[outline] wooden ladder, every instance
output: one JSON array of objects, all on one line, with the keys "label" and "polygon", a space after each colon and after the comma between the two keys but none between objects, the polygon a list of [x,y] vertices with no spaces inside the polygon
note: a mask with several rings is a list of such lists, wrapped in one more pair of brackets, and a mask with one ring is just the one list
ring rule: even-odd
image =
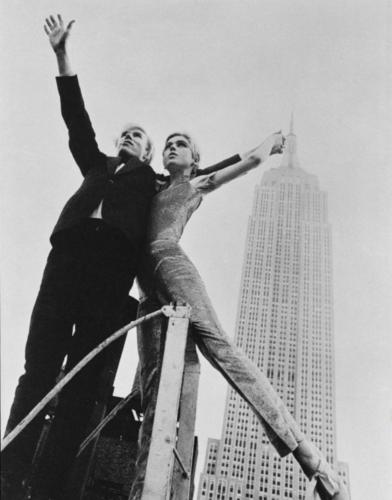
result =
[{"label": "wooden ladder", "polygon": [[188,333],[189,327],[190,306],[174,306],[168,318],[168,324],[154,421],[142,495],[142,500],[190,500],[193,495],[194,457],[197,452],[196,442],[194,435],[198,386],[200,370],[200,366],[195,346]]}]

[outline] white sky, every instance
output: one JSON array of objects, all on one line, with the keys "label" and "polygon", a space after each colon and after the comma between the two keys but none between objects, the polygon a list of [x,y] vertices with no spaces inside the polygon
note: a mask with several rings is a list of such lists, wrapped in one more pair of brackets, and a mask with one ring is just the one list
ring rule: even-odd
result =
[{"label": "white sky", "polygon": [[[80,183],[80,176],[67,148],[66,132],[60,116],[55,80],[56,63],[42,28],[46,14],[61,12],[66,20],[76,18],[70,48],[74,69],[79,75],[85,99],[102,151],[113,153],[113,140],[123,123],[130,120],[142,123],[154,138],[158,152],[152,166],[160,169],[160,151],[166,134],[178,128],[190,131],[199,141],[204,166],[255,145],[268,134],[281,128],[287,131],[290,114],[294,109],[301,166],[319,178],[321,188],[328,192],[330,220],[333,230],[338,444],[338,457],[350,464],[352,500],[387,500],[391,494],[391,338],[391,169],[391,98],[388,87],[391,83],[391,10],[386,0],[317,1],[294,0],[256,1],[170,1],[38,0],[31,2],[3,0],[1,4],[1,119],[2,209],[2,422],[6,421],[17,378],[22,372],[24,347],[30,315],[49,248],[48,237],[63,205]],[[219,316],[228,333],[233,335],[247,219],[250,213],[254,185],[260,181],[262,167],[208,198],[188,226],[182,243],[201,272]],[[197,426],[201,444],[198,464],[203,465],[206,438],[220,436],[226,386],[218,374],[203,362]],[[117,393],[126,394],[136,361],[134,344],[129,342],[118,379]]]}]

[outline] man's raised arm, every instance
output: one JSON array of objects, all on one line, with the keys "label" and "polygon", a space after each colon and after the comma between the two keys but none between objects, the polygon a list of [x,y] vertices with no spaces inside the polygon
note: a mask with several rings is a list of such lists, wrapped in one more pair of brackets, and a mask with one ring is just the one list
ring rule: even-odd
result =
[{"label": "man's raised arm", "polygon": [[70,21],[66,27],[61,16],[57,14],[57,20],[53,15],[46,18],[44,29],[47,35],[51,46],[56,56],[59,73],[57,80],[57,84],[60,95],[62,116],[67,126],[69,134],[69,146],[73,156],[83,175],[86,175],[91,168],[96,168],[104,164],[106,157],[107,156],[100,152],[95,139],[95,134],[85,107],[76,74],[72,70],[67,49],[67,45],[74,20]]},{"label": "man's raised arm", "polygon": [[46,24],[44,25],[44,29],[49,39],[49,41],[56,55],[59,73],[59,76],[73,76],[76,74],[72,71],[67,50],[67,44],[71,31],[72,26],[75,21],[71,19],[66,28],[60,14],[57,15],[57,21],[53,15],[46,18]]}]

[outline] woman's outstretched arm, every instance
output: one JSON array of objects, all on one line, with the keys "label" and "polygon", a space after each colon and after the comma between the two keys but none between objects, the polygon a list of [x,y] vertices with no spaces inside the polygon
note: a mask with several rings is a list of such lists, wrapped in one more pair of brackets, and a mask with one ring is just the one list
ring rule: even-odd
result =
[{"label": "woman's outstretched arm", "polygon": [[281,153],[283,149],[284,142],[284,138],[281,132],[279,132],[269,136],[257,147],[240,156],[242,159],[233,165],[227,166],[220,170],[216,171],[211,174],[197,177],[191,181],[196,187],[205,193],[211,192],[226,183],[231,181],[255,168],[261,163],[265,162],[270,155]]},{"label": "woman's outstretched arm", "polygon": [[[226,168],[243,160],[249,159],[262,145],[262,143],[254,148],[246,152],[234,155],[217,163],[202,169],[198,169],[195,176],[200,176],[210,174]],[[274,151],[277,153],[282,151]],[[284,144],[284,138],[283,141]],[[270,153],[273,154],[275,153]]]}]

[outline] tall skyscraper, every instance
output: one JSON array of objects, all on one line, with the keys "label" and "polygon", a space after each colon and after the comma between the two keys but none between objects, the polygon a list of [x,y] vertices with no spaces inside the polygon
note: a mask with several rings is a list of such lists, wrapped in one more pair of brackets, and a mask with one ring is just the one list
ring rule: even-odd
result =
[{"label": "tall skyscraper", "polygon": [[[255,191],[252,213],[249,219],[236,324],[235,342],[265,373],[303,430],[322,451],[330,463],[339,470],[342,477],[348,484],[348,472],[346,464],[338,464],[336,454],[335,402],[331,233],[327,210],[327,194],[319,189],[317,178],[300,168],[297,153],[297,143],[292,120],[284,155],[280,167],[266,171]],[[226,400],[224,420],[221,440],[209,439],[207,449],[205,466],[200,478],[198,500],[285,500],[289,498],[303,500],[308,482],[291,455],[282,460],[269,443],[259,423],[246,403],[230,388]]]}]

